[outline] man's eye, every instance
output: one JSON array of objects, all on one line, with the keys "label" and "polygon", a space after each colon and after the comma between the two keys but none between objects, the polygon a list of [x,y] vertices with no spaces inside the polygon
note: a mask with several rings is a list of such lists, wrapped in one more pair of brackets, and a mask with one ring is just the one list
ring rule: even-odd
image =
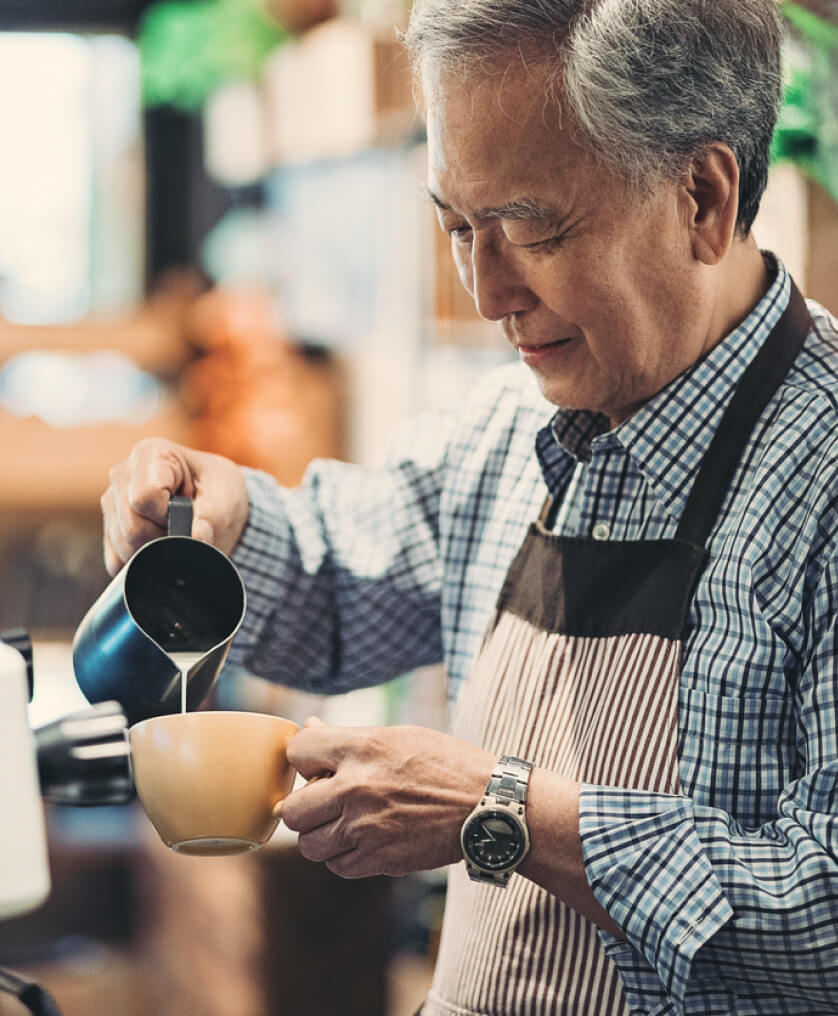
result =
[{"label": "man's eye", "polygon": [[541,240],[536,242],[516,245],[520,249],[532,254],[547,254],[555,251],[562,246],[566,238],[566,234],[561,234]]},{"label": "man's eye", "polygon": [[459,243],[470,242],[472,231],[471,226],[465,225],[448,228],[446,231],[453,240]]}]

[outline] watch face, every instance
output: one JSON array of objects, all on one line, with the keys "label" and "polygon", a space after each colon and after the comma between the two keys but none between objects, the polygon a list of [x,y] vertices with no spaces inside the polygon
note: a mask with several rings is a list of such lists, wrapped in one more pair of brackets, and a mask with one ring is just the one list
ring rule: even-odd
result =
[{"label": "watch face", "polygon": [[466,854],[482,868],[493,871],[505,869],[516,862],[523,852],[525,845],[524,835],[517,821],[502,810],[488,810],[482,812],[469,822],[463,834],[463,844]]}]

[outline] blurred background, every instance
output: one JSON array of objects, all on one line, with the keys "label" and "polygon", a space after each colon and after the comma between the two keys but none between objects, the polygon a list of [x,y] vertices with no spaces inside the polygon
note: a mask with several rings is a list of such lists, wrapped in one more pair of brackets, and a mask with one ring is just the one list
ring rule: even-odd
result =
[{"label": "blurred background", "polygon": [[[29,714],[35,726],[83,704],[72,677],[69,640],[85,611],[105,585],[99,503],[110,469],[145,435],[164,435],[263,469],[294,486],[313,457],[330,456],[371,464],[380,460],[394,427],[409,413],[454,396],[481,371],[510,357],[495,327],[477,319],[453,272],[446,243],[422,194],[425,137],[396,30],[406,24],[407,0],[0,0],[0,591],[0,628],[26,626],[35,639],[35,695]],[[158,1012],[163,1016],[272,1016],[279,1013],[411,1016],[426,989],[436,946],[444,889],[443,873],[345,883],[300,858],[288,833],[252,857],[196,860],[170,854],[134,807],[74,810],[48,809],[54,891],[35,914],[0,924],[0,962],[42,979],[69,1016]],[[785,102],[757,239],[784,259],[805,293],[838,312],[838,3],[813,0],[782,5],[789,26]],[[219,705],[281,713],[301,720],[314,710],[335,723],[417,722],[445,726],[444,675],[433,667],[380,688],[322,701],[231,673],[215,692]]]}]

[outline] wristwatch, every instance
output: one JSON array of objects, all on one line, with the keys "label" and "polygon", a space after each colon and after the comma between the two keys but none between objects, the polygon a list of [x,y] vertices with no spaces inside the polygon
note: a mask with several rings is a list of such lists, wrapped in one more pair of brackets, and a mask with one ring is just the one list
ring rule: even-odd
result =
[{"label": "wristwatch", "polygon": [[505,887],[511,875],[523,861],[530,849],[530,842],[525,813],[528,783],[533,764],[511,756],[502,756],[492,774],[484,796],[465,821],[461,831],[461,843],[469,877],[473,880]]}]

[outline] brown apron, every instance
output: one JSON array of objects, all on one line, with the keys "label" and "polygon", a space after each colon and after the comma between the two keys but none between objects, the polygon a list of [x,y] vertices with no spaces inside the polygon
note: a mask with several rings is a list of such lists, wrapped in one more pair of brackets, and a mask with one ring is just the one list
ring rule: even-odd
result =
[{"label": "brown apron", "polygon": [[[460,691],[452,721],[453,734],[499,755],[512,754],[583,783],[678,794],[678,692],[682,639],[694,589],[707,557],[705,546],[754,425],[785,376],[803,344],[811,322],[805,303],[793,285],[790,305],[744,375],[705,456],[674,539],[610,542],[564,537],[554,534],[555,508],[549,500],[538,521],[533,523],[510,569],[475,665]],[[422,1016],[620,1016],[629,1013],[616,967],[605,953],[595,926],[542,888],[516,874],[505,889],[469,881],[463,863],[450,868],[442,937],[432,988],[421,1010]]]}]

